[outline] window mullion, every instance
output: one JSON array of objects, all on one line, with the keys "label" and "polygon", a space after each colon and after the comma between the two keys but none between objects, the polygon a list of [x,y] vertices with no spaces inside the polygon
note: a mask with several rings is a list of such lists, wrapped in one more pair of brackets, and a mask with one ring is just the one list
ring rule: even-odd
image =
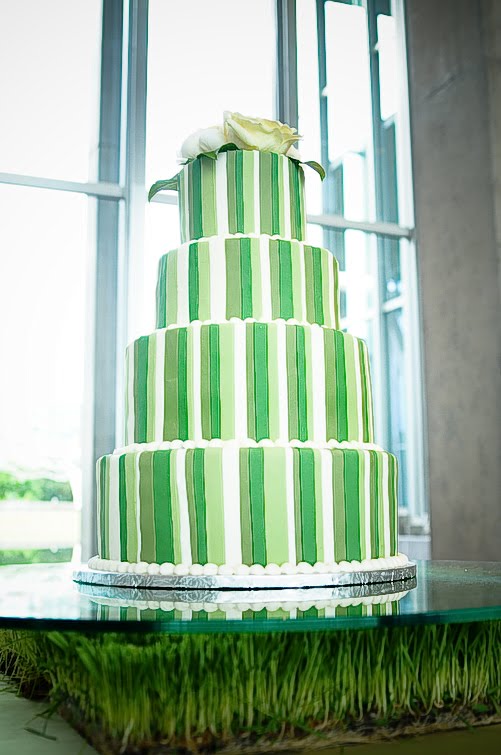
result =
[{"label": "window mullion", "polygon": [[276,0],[277,46],[277,116],[279,120],[295,128],[298,128],[298,88],[297,65],[297,41],[296,18],[296,0]]},{"label": "window mullion", "polygon": [[[119,202],[98,198],[96,210],[96,251],[90,286],[93,304],[90,308],[90,324],[88,336],[92,343],[87,370],[85,405],[93,408],[88,425],[84,426],[82,536],[82,558],[85,560],[97,552],[95,480],[95,460],[115,446],[115,423],[117,320],[118,283],[117,276],[119,249]],[[122,63],[123,0],[103,0],[101,63],[100,117],[98,157],[98,181],[118,185],[120,176]]]}]

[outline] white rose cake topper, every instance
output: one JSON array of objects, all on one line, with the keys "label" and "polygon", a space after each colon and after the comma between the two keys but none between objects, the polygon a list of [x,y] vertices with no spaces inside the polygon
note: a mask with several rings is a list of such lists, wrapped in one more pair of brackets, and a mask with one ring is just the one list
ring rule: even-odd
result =
[{"label": "white rose cake topper", "polygon": [[[181,164],[184,165],[202,156],[215,159],[220,152],[236,150],[257,150],[263,152],[271,152],[284,155],[296,162],[308,165],[318,172],[323,181],[325,177],[324,167],[314,161],[303,161],[298,150],[293,145],[302,138],[295,129],[279,121],[245,116],[237,112],[225,111],[223,124],[201,129],[190,135],[181,146],[180,154]],[[151,200],[156,193],[163,190],[178,190],[178,174],[170,179],[156,181],[150,189],[147,199]]]}]

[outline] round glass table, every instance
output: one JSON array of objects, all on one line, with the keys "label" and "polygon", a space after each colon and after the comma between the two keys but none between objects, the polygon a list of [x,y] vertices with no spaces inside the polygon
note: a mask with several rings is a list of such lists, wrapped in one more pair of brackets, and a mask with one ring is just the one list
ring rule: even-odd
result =
[{"label": "round glass table", "polygon": [[69,564],[6,566],[0,568],[0,628],[52,629],[105,632],[159,632],[175,634],[192,633],[237,632],[241,633],[336,630],[385,626],[471,622],[501,619],[501,562],[422,561],[417,563],[416,579],[392,584],[369,594],[366,588],[342,588],[304,589],[294,592],[266,594],[259,591],[248,592],[183,594],[179,592],[104,587],[77,584],[71,579],[76,566]]}]

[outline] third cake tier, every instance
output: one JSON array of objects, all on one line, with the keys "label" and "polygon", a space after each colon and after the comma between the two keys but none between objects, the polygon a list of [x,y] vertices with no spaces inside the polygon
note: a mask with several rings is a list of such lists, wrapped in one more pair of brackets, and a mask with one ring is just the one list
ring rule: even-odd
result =
[{"label": "third cake tier", "polygon": [[313,324],[296,324],[279,320],[267,323],[236,320],[217,324],[194,322],[184,327],[168,327],[138,339],[127,348],[126,360],[126,443],[181,440],[243,439],[283,441],[295,440],[322,443],[332,439],[339,441],[373,442],[373,419],[371,386],[367,348],[362,340],[338,330]]}]

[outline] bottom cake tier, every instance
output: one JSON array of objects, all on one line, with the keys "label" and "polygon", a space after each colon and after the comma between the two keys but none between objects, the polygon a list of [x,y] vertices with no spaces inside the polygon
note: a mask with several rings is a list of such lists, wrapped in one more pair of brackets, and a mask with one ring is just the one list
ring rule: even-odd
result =
[{"label": "bottom cake tier", "polygon": [[332,441],[323,446],[293,441],[286,445],[267,441],[242,443],[216,440],[204,442],[179,441],[134,445],[100,458],[97,464],[98,496],[98,555],[88,563],[94,569],[157,574],[272,574],[393,567],[407,562],[397,549],[397,467],[395,457],[374,445]]}]

